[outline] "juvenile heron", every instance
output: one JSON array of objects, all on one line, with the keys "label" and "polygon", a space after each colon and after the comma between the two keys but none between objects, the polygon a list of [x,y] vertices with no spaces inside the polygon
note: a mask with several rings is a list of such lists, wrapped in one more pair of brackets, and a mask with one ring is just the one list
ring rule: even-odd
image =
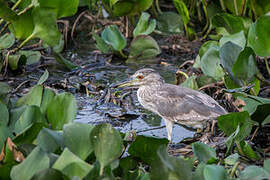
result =
[{"label": "juvenile heron", "polygon": [[205,128],[207,121],[216,119],[219,115],[226,114],[226,110],[222,107],[213,99],[209,96],[198,91],[183,87],[165,83],[163,77],[153,69],[149,68],[145,68],[137,71],[126,81],[122,83],[118,84],[118,87],[131,86],[139,87],[137,93],[138,100],[143,107],[157,114],[163,118],[165,122],[169,141],[173,140],[172,139],[172,131],[174,123],[201,130]]}]

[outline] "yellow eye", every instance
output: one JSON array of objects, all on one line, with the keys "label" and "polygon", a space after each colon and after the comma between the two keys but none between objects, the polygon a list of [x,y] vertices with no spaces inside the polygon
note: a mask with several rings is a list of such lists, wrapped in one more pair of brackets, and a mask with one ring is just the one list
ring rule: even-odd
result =
[{"label": "yellow eye", "polygon": [[138,79],[140,80],[144,78],[143,77],[142,75],[138,75],[137,78]]}]

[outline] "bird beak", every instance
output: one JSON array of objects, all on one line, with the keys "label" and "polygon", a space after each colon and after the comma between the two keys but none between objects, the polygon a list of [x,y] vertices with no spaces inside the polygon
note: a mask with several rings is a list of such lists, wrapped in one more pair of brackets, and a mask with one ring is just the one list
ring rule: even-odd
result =
[{"label": "bird beak", "polygon": [[129,78],[119,83],[112,85],[113,88],[118,88],[130,86],[134,86],[134,85],[136,81],[136,80],[132,78]]}]

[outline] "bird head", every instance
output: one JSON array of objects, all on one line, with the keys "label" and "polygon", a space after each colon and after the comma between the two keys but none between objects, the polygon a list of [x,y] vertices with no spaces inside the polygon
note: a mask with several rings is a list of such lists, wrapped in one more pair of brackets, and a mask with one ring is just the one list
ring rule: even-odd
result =
[{"label": "bird head", "polygon": [[164,83],[164,81],[163,77],[160,76],[158,72],[157,72],[153,69],[149,68],[145,68],[137,71],[129,78],[123,82],[120,83],[115,86],[120,87],[133,86],[138,87],[146,85],[152,85]]}]

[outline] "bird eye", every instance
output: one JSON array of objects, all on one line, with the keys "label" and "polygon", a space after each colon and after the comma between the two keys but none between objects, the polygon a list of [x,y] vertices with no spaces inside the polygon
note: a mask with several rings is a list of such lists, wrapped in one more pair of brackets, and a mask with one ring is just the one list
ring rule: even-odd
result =
[{"label": "bird eye", "polygon": [[138,79],[140,80],[144,78],[143,77],[142,75],[138,75],[137,78]]}]

